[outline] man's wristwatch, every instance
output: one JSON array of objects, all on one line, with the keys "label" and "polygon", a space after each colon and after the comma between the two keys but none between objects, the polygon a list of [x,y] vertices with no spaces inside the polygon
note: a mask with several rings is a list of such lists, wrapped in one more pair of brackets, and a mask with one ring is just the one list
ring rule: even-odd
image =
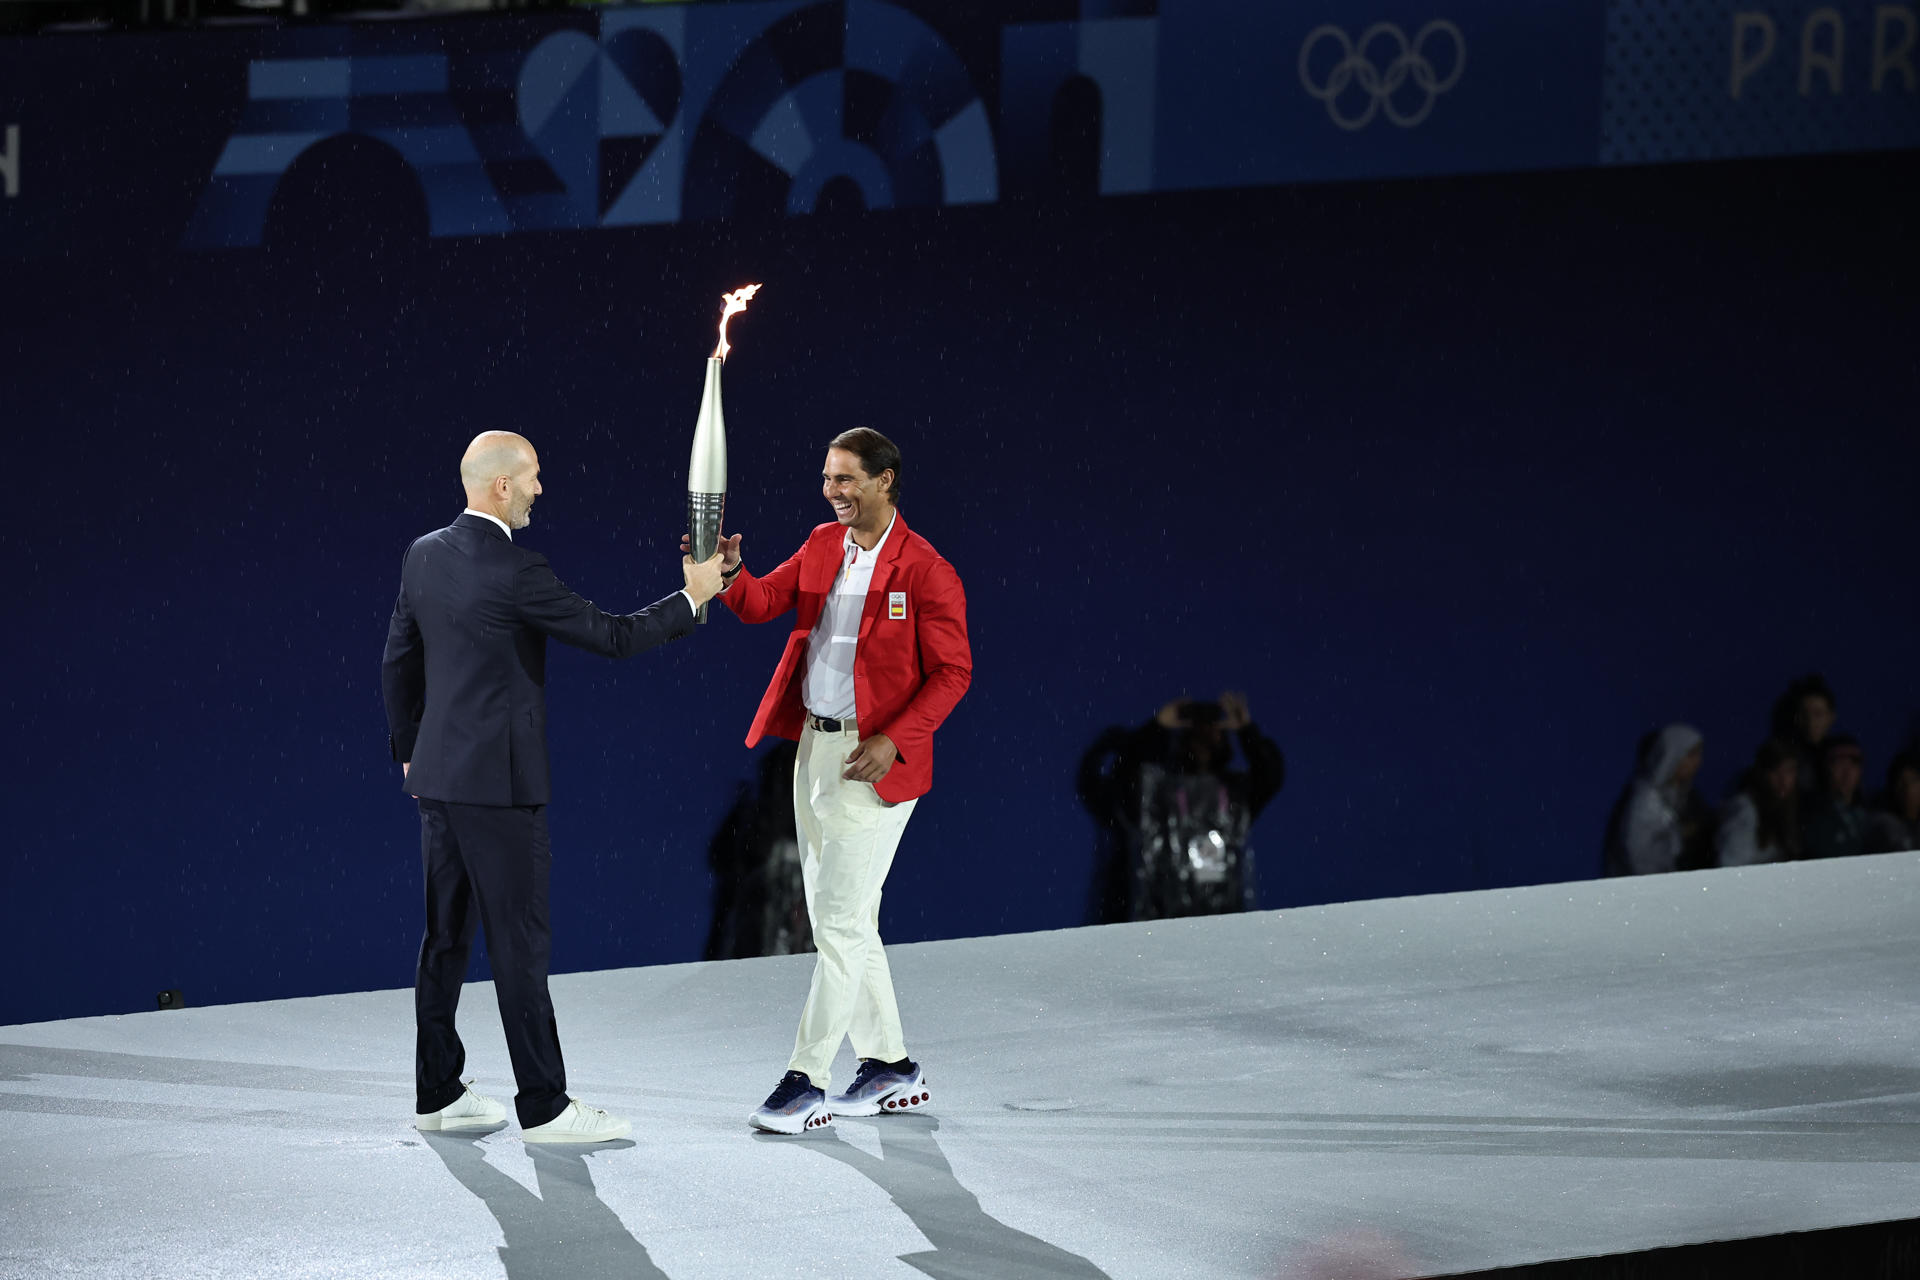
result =
[{"label": "man's wristwatch", "polygon": [[744,561],[742,560],[729,570],[723,569],[721,576],[723,581],[722,594],[729,587],[744,568]]}]

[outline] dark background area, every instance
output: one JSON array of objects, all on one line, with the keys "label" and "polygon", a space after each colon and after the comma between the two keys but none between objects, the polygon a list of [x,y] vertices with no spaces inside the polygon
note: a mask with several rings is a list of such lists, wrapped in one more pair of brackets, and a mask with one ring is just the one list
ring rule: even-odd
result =
[{"label": "dark background area", "polygon": [[[976,668],[889,883],[882,927],[891,942],[1069,926],[1083,920],[1096,831],[1072,796],[1077,756],[1105,724],[1142,721],[1170,696],[1245,689],[1258,722],[1288,750],[1289,785],[1254,830],[1268,907],[1560,880],[1597,874],[1602,826],[1645,728],[1683,718],[1706,731],[1708,793],[1718,796],[1763,735],[1771,697],[1808,668],[1829,676],[1875,782],[1915,717],[1916,374],[1920,272],[1913,246],[1914,153],[1037,203],[867,215],[841,190],[813,217],[429,242],[413,180],[374,143],[319,146],[283,182],[264,250],[198,254],[143,246],[5,264],[6,553],[25,589],[6,632],[11,749],[0,1023],[145,1008],[168,986],[196,1004],[408,985],[419,931],[417,824],[386,751],[377,663],[407,541],[458,514],[457,456],[480,429],[521,429],[541,450],[546,492],[523,539],[604,608],[636,609],[676,587],[688,444],[721,291],[761,280],[726,373],[734,529],[764,571],[828,514],[816,487],[823,442],[847,425],[878,426],[904,448],[906,515],[957,567],[968,589]],[[753,764],[740,742],[785,635],[719,615],[693,639],[622,665],[556,649],[550,682],[556,971],[695,959],[707,926],[706,841]]]}]

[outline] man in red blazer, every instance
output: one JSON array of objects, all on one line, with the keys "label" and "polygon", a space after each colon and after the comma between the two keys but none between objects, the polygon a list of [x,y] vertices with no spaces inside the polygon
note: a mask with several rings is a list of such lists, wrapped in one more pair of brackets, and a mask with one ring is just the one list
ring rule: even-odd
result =
[{"label": "man in red blazer", "polygon": [[[797,1133],[829,1123],[833,1114],[869,1115],[915,1109],[931,1098],[921,1069],[906,1054],[889,969],[877,926],[882,887],[906,822],[932,781],[934,732],[968,689],[972,667],[962,586],[956,571],[899,514],[901,452],[881,433],[860,427],[835,437],[827,452],[822,489],[837,518],[814,529],[799,551],[763,578],[741,565],[738,534],[720,541],[727,586],[719,598],[746,623],[766,622],[794,610],[795,624],[745,742],[750,748],[769,735],[799,740],[793,792],[807,901],[818,957],[788,1073],[749,1122],[770,1132]],[[862,1064],[847,1092],[828,1097],[830,1067],[843,1039],[849,1039]]]}]

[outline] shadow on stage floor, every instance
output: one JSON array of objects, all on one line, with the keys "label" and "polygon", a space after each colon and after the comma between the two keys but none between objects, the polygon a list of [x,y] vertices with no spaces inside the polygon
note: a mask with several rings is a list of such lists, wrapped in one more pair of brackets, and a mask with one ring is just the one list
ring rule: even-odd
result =
[{"label": "shadow on stage floor", "polygon": [[[1090,1261],[1005,1224],[984,1211],[977,1196],[960,1183],[936,1139],[939,1120],[926,1114],[835,1120],[835,1127],[858,1125],[876,1131],[882,1155],[876,1157],[844,1140],[832,1127],[803,1138],[811,1150],[848,1166],[880,1187],[934,1247],[930,1250],[901,1256],[901,1261],[937,1280],[1095,1280],[1106,1280],[1106,1273]],[[771,1135],[756,1135],[756,1141],[770,1143],[793,1141]]]},{"label": "shadow on stage floor", "polygon": [[[960,1183],[936,1140],[938,1121],[925,1115],[837,1123],[866,1125],[876,1131],[882,1154],[876,1157],[850,1144],[830,1129],[795,1139],[755,1134],[755,1141],[797,1145],[848,1166],[884,1190],[934,1248],[901,1256],[901,1261],[935,1280],[1106,1280],[1106,1273],[1088,1260],[1000,1222],[984,1211],[977,1197]],[[532,1143],[525,1148],[535,1167],[538,1195],[489,1163],[482,1143],[496,1130],[475,1134],[428,1133],[421,1135],[459,1182],[486,1205],[499,1224],[506,1243],[498,1250],[508,1280],[562,1280],[591,1275],[615,1275],[643,1280],[667,1280],[646,1249],[596,1193],[589,1162],[635,1147],[630,1140],[587,1148]]]},{"label": "shadow on stage floor", "polygon": [[483,1202],[498,1222],[506,1243],[498,1249],[508,1280],[570,1280],[585,1276],[616,1276],[638,1280],[667,1280],[645,1247],[597,1195],[588,1160],[603,1159],[636,1146],[630,1141],[582,1146],[526,1144],[537,1176],[538,1195],[487,1162],[482,1141],[488,1134],[422,1133],[422,1137],[464,1187]]}]

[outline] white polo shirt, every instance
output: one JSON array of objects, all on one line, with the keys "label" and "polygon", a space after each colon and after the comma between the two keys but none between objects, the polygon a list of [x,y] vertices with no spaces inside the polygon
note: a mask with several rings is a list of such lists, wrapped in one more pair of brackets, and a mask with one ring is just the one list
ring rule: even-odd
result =
[{"label": "white polo shirt", "polygon": [[877,559],[890,536],[897,512],[872,550],[864,550],[853,540],[851,528],[843,533],[843,560],[820,616],[809,637],[807,661],[802,690],[804,706],[815,716],[844,720],[856,720],[854,669],[856,649],[865,599]]}]

